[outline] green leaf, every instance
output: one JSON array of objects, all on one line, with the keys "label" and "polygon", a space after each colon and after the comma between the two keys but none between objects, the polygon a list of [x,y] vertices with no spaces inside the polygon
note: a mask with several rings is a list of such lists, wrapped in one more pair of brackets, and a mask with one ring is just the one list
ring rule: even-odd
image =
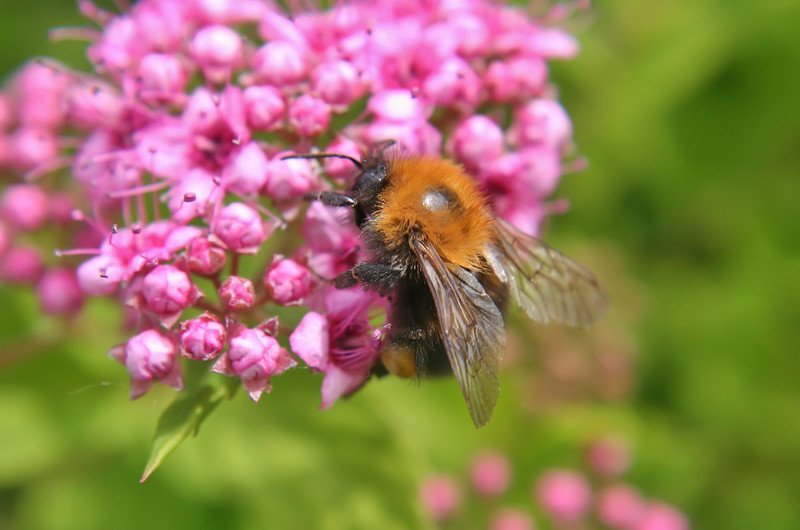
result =
[{"label": "green leaf", "polygon": [[[202,423],[221,402],[232,398],[240,386],[239,380],[235,378],[227,378],[214,374],[208,374],[206,365],[192,364],[187,377],[187,387],[162,414],[158,422],[151,452],[140,481],[145,482],[149,477],[163,462],[187,437],[196,435]],[[202,369],[202,373],[197,372]]]}]

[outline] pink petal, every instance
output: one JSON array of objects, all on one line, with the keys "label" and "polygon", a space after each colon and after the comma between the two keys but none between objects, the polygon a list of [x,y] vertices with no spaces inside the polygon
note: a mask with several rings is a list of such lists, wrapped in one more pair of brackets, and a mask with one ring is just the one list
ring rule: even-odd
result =
[{"label": "pink petal", "polygon": [[292,351],[297,355],[311,368],[322,371],[326,370],[328,366],[329,344],[329,326],[326,317],[316,312],[309,312],[303,318],[289,338]]},{"label": "pink petal", "polygon": [[152,380],[140,380],[132,379],[131,384],[130,399],[133,400],[138,398],[144,395],[149,389],[152,386],[153,382]]},{"label": "pink petal", "polygon": [[250,397],[254,402],[258,402],[262,394],[266,390],[268,394],[271,389],[267,378],[261,378],[259,379],[243,380],[242,382]]},{"label": "pink petal", "polygon": [[322,399],[320,408],[326,409],[333,405],[339,398],[352,392],[359,388],[368,376],[368,373],[354,373],[343,371],[334,365],[330,365],[326,371],[322,384],[321,391]]},{"label": "pink petal", "polygon": [[236,374],[231,365],[229,361],[227,353],[223,353],[217,360],[212,367],[212,372],[223,374],[229,376],[235,376]]}]

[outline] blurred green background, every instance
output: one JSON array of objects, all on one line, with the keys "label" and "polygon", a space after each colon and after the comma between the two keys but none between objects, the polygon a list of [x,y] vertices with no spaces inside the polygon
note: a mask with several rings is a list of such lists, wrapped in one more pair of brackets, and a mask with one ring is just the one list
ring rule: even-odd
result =
[{"label": "blurred green background", "polygon": [[[417,504],[416,486],[426,474],[442,470],[462,477],[473,453],[485,447],[497,448],[511,457],[516,478],[507,502],[525,507],[535,475],[551,466],[579,466],[583,446],[596,435],[619,434],[631,439],[635,463],[627,479],[648,494],[685,509],[697,529],[800,529],[800,363],[796,358],[800,337],[800,97],[800,3],[795,1],[677,0],[661,2],[596,1],[592,12],[574,21],[584,49],[577,60],[553,66],[553,76],[574,122],[577,146],[590,162],[588,171],[565,177],[558,194],[570,199],[571,211],[550,221],[547,239],[594,267],[607,285],[614,303],[610,316],[589,335],[555,330],[522,330],[518,344],[534,335],[540,348],[512,361],[517,369],[505,371],[501,404],[490,426],[475,432],[453,381],[436,381],[417,386],[393,379],[370,383],[363,392],[325,412],[317,412],[320,377],[299,371],[275,379],[273,393],[254,406],[242,392],[225,404],[142,486],[138,482],[160,411],[174,398],[170,389],[157,388],[137,403],[128,402],[127,373],[105,355],[108,346],[121,340],[116,314],[100,301],[90,305],[84,318],[68,327],[37,316],[35,299],[3,287],[0,326],[0,528],[41,529],[146,528],[423,528],[432,526]],[[47,42],[47,28],[81,23],[72,1],[0,1],[0,73],[4,77],[32,55],[49,55],[82,65],[82,44]]]}]

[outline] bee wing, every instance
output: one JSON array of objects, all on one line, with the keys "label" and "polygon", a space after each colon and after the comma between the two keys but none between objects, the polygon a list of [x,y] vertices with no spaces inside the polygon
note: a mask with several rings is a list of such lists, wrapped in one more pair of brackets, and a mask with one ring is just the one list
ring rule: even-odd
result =
[{"label": "bee wing", "polygon": [[410,245],[417,258],[434,300],[447,356],[456,378],[460,385],[473,421],[477,427],[482,427],[490,419],[499,395],[499,383],[498,376],[499,362],[505,352],[505,331],[502,315],[473,274],[462,268],[451,271],[425,237],[415,231],[410,238]]},{"label": "bee wing", "polygon": [[586,326],[598,318],[608,305],[606,296],[600,288],[594,275],[588,270],[538,239],[521,232],[499,218],[496,223],[497,243],[487,245],[485,255],[491,267],[500,280],[507,285],[512,296],[531,318],[542,323],[553,321],[576,326]]}]

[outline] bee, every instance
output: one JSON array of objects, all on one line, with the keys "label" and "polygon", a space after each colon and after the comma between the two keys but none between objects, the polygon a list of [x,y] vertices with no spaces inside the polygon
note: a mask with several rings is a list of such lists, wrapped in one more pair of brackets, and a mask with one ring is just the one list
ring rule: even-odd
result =
[{"label": "bee", "polygon": [[474,424],[479,428],[489,422],[499,395],[499,364],[504,355],[506,342],[504,313],[509,297],[538,323],[558,322],[585,327],[601,314],[608,303],[593,273],[536,238],[523,233],[495,215],[475,180],[459,165],[447,159],[428,156],[386,155],[392,141],[383,143],[362,161],[338,152],[292,155],[284,158],[339,158],[351,161],[360,171],[348,192],[324,191],[307,197],[333,207],[352,208],[369,258],[334,279],[336,288],[360,286],[373,290],[389,298],[388,332],[382,344],[378,369],[403,378],[453,373],[460,386]]}]

